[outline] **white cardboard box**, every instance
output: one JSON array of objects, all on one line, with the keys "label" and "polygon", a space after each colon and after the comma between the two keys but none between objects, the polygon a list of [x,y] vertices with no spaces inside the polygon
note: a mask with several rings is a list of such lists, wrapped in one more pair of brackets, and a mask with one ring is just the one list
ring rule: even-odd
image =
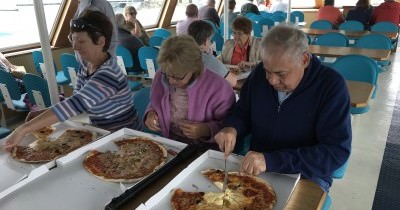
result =
[{"label": "white cardboard box", "polygon": [[[209,150],[194,161],[185,169],[180,173],[168,184],[165,187],[143,204],[138,207],[137,210],[170,210],[171,208],[170,204],[171,192],[176,188],[181,188],[186,191],[190,191],[194,192],[198,191],[209,192],[217,192],[221,191],[212,184],[209,180],[202,176],[201,171],[211,168],[215,168],[224,169],[223,153],[213,150]],[[277,196],[277,203],[273,209],[283,209],[293,190],[300,178],[300,174],[291,175],[272,173],[265,173],[258,176],[271,184],[275,191]],[[238,171],[241,158],[242,156],[230,155],[227,161],[227,171]]]},{"label": "white cardboard box", "polygon": [[[115,197],[120,195],[127,189],[131,188],[139,182],[127,183],[118,183],[106,182],[99,179],[90,174],[83,166],[82,162],[87,152],[92,149],[96,149],[100,151],[111,150],[117,148],[113,141],[121,139],[136,136],[145,136],[163,144],[166,148],[179,152],[184,149],[187,145],[182,143],[163,138],[162,137],[124,128],[88,145],[83,149],[77,150],[64,157],[57,160],[57,167],[40,175],[36,179],[32,180],[20,189],[17,190],[0,200],[0,209],[16,209],[20,210],[31,209],[55,209],[59,210],[82,209],[88,210],[95,209],[104,209],[105,204]],[[171,160],[174,157],[168,154],[167,161]]]},{"label": "white cardboard box", "polygon": [[[21,184],[17,185],[16,184],[24,179],[29,178],[28,181],[47,170],[56,166],[55,161],[51,161],[43,164],[35,164],[23,163],[15,160],[11,157],[9,153],[3,150],[0,150],[0,199],[16,189],[16,187],[21,187]],[[56,138],[62,134],[66,129],[71,128],[81,128],[89,130],[96,133],[97,138],[100,138],[110,133],[109,131],[108,131],[79,123],[69,121],[65,121],[53,125],[56,130],[51,136],[51,138]],[[36,138],[31,134],[26,136],[21,143],[21,145],[27,145],[33,142]],[[35,176],[28,178],[32,175],[36,175]],[[27,182],[25,180],[22,184]],[[40,170],[35,172],[36,169]]]}]

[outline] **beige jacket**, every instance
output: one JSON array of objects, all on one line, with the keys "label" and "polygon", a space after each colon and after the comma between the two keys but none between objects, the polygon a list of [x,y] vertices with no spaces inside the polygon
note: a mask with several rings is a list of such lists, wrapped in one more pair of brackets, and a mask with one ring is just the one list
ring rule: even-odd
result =
[{"label": "beige jacket", "polygon": [[[249,62],[252,62],[257,63],[261,61],[261,39],[259,38],[254,37],[250,37],[250,41],[249,43],[250,49],[249,58]],[[221,55],[221,59],[222,63],[227,64],[231,64],[231,59],[232,57],[235,44],[234,40],[230,39],[225,42],[222,51]]]}]

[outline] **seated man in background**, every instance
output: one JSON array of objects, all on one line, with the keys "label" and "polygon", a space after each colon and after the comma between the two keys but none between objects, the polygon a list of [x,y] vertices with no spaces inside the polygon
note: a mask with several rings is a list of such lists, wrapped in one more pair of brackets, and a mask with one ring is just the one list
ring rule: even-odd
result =
[{"label": "seated man in background", "polygon": [[202,145],[206,148],[218,148],[213,137],[221,128],[222,121],[235,101],[233,90],[229,83],[221,77],[207,69],[204,66],[200,49],[192,37],[185,35],[171,37],[164,41],[159,53],[158,61],[160,69],[156,73],[155,77],[152,83],[149,105],[144,116],[145,125],[152,131],[161,132],[162,136],[183,142],[189,144],[195,144]]},{"label": "seated man in background", "polygon": [[263,60],[250,75],[241,90],[239,100],[231,113],[224,122],[225,127],[214,137],[226,156],[232,152],[238,139],[251,133],[250,149],[244,158],[240,170],[245,173],[255,175],[267,172],[287,173],[289,174],[300,173],[303,178],[311,180],[320,185],[323,190],[328,191],[332,183],[332,173],[345,163],[349,156],[351,144],[350,100],[345,81],[341,75],[332,69],[322,65],[320,61],[308,51],[308,41],[305,34],[292,26],[284,25],[279,25],[272,28],[262,40]]},{"label": "seated man in background", "polygon": [[216,27],[219,27],[220,20],[218,14],[217,10],[215,8],[215,0],[208,0],[208,1],[207,5],[204,6],[199,9],[199,16],[198,14],[199,19],[204,20],[208,20],[214,23]]},{"label": "seated man in background", "polygon": [[194,21],[198,19],[198,9],[196,5],[194,4],[189,4],[186,8],[186,14],[187,18],[184,20],[178,22],[176,26],[176,34],[179,35],[187,35],[188,33],[187,31],[190,24]]},{"label": "seated man in background", "polygon": [[227,80],[233,88],[236,85],[237,81],[236,75],[230,72],[228,68],[220,61],[212,55],[212,38],[214,31],[210,24],[202,20],[198,20],[193,22],[189,25],[188,34],[193,37],[199,46],[202,52],[202,58],[205,68],[210,70],[214,72]]},{"label": "seated man in background", "polygon": [[341,13],[339,9],[334,7],[334,0],[325,0],[324,4],[325,5],[318,10],[318,15],[317,20],[327,20],[331,22],[334,28],[338,28],[339,25],[343,22],[344,22],[344,17],[342,13]]},{"label": "seated man in background", "polygon": [[127,78],[118,65],[115,57],[108,52],[111,43],[112,37],[113,26],[108,17],[98,11],[93,11],[87,10],[78,18],[72,20],[70,25],[71,35],[69,37],[75,52],[79,54],[82,61],[81,69],[79,69],[77,83],[72,96],[63,101],[58,103],[47,109],[29,113],[27,117],[27,121],[14,130],[6,139],[5,144],[5,149],[9,150],[21,142],[24,136],[43,127],[51,125],[60,121],[64,121],[74,116],[84,113],[88,113],[92,125],[108,130],[112,132],[125,127],[137,129],[141,129],[141,125],[139,121],[137,112],[133,104],[132,93],[128,85]]},{"label": "seated man in background", "polygon": [[393,0],[384,0],[384,2],[379,5],[380,6],[374,8],[372,15],[371,21],[371,25],[375,24],[376,23],[386,21],[391,22],[397,25],[400,23],[400,3],[397,2]]}]

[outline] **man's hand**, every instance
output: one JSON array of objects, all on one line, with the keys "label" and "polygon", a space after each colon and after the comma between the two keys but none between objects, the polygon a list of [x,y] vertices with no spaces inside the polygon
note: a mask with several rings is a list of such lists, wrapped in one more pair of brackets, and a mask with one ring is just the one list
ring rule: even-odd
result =
[{"label": "man's hand", "polygon": [[145,123],[146,127],[153,131],[160,132],[158,131],[162,131],[161,130],[159,126],[159,123],[158,116],[156,112],[152,110],[153,111],[149,111],[146,116]]},{"label": "man's hand", "polygon": [[191,139],[199,139],[204,137],[206,138],[210,137],[211,133],[209,128],[207,124],[205,123],[200,123],[188,121],[185,121],[181,123],[180,122],[179,126],[185,136]]},{"label": "man's hand", "polygon": [[225,128],[224,128],[215,135],[215,139],[218,145],[219,145],[219,149],[224,152],[224,155],[226,159],[233,150],[236,142],[237,132],[235,128],[231,127],[227,127]]},{"label": "man's hand", "polygon": [[243,160],[240,168],[240,172],[243,173],[256,176],[263,172],[266,172],[266,161],[264,155],[261,153],[256,152],[252,151],[249,151],[246,155]]}]

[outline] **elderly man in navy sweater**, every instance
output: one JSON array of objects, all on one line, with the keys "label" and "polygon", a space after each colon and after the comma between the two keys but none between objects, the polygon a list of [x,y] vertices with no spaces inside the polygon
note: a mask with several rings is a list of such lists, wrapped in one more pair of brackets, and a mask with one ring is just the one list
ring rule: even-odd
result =
[{"label": "elderly man in navy sweater", "polygon": [[332,183],[332,173],[346,162],[349,157],[351,146],[350,97],[343,77],[333,70],[321,64],[319,60],[308,52],[307,38],[299,29],[286,25],[280,25],[273,28],[262,40],[263,62],[258,65],[246,81],[240,92],[240,98],[231,114],[224,122],[224,127],[215,137],[220,149],[225,152],[225,156],[232,152],[236,143],[236,138],[252,134],[250,148],[241,165],[240,171],[248,174],[257,175],[264,172],[292,173],[301,173],[302,178],[309,179],[320,185],[323,190],[328,191]]}]

